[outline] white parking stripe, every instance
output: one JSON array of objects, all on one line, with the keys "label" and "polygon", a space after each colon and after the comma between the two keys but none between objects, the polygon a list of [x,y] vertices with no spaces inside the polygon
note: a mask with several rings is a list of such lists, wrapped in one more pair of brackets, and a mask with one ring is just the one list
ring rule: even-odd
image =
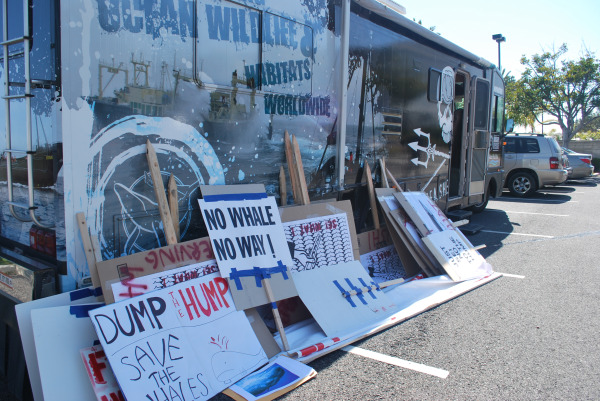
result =
[{"label": "white parking stripe", "polygon": [[530,234],[519,233],[509,232],[504,232],[489,230],[481,230],[480,232],[494,233],[498,234],[511,235],[524,236],[528,236],[544,238],[550,238],[548,239],[556,238],[553,236],[544,235]]},{"label": "white parking stripe", "polygon": [[526,212],[517,211],[499,210],[491,209],[487,211],[494,212],[502,212],[516,214],[521,214],[538,215],[542,216],[559,217],[569,217],[569,215],[559,214],[548,214],[544,213]]},{"label": "white parking stripe", "polygon": [[514,278],[524,279],[525,277],[526,276],[512,274],[504,273],[497,273],[499,274],[503,275],[502,276]]},{"label": "white parking stripe", "polygon": [[568,201],[562,200],[555,200],[533,199],[513,198],[511,197],[502,197],[502,200],[489,201],[492,202],[508,202],[531,203],[541,203],[554,204],[573,203],[577,203],[580,201],[577,201],[570,199]]},{"label": "white parking stripe", "polygon": [[445,379],[450,375],[448,371],[413,362],[394,357],[360,348],[352,346],[346,346],[341,350],[375,360],[393,365],[427,374]]}]

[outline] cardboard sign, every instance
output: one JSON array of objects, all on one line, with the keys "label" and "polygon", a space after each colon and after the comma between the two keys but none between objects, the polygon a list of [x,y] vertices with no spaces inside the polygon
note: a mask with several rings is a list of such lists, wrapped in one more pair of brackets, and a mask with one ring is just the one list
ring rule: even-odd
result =
[{"label": "cardboard sign", "polygon": [[116,302],[132,298],[132,293],[139,295],[161,289],[170,287],[177,284],[214,273],[220,272],[214,259],[209,261],[198,263],[144,276],[131,279],[126,282],[119,281],[111,285],[113,295]]},{"label": "cardboard sign", "polygon": [[62,306],[31,310],[31,317],[43,396],[43,400],[95,400],[95,395],[82,362],[80,354],[80,350],[93,344],[97,337],[88,315],[89,310],[99,307],[103,304],[84,304],[80,305]]},{"label": "cardboard sign", "polygon": [[377,289],[352,295],[350,293],[375,284],[359,261],[346,263],[305,271],[301,274],[295,274],[295,281],[300,297],[311,313],[318,324],[328,337],[341,336],[367,327],[388,317],[396,311],[395,304],[387,298],[383,292]]},{"label": "cardboard sign", "polygon": [[379,284],[384,282],[408,277],[396,250],[393,245],[390,245],[362,255],[361,254],[360,262],[373,280]]},{"label": "cardboard sign", "polygon": [[43,397],[41,381],[35,345],[33,327],[31,317],[31,312],[36,309],[42,309],[51,307],[75,305],[95,302],[97,294],[93,289],[85,288],[69,292],[56,295],[24,303],[20,303],[15,306],[15,310],[17,319],[30,382],[32,391],[35,401],[42,401]]},{"label": "cardboard sign", "polygon": [[159,400],[170,399],[191,400],[208,399],[267,362],[267,358],[244,313],[236,310],[225,279],[212,274],[97,309],[89,313],[90,317],[124,395],[129,400]]},{"label": "cardboard sign", "polygon": [[352,238],[349,231],[347,215],[342,213],[321,217],[317,217],[284,223],[285,236],[291,250],[294,266],[290,269],[295,274],[303,271],[330,265],[353,261],[354,255],[352,247]]},{"label": "cardboard sign", "polygon": [[361,233],[357,235],[357,239],[359,247],[359,251],[360,255],[363,255],[389,245],[393,245],[392,239],[387,227],[381,227],[381,228],[368,231]]},{"label": "cardboard sign", "polygon": [[178,267],[214,259],[213,252],[208,238],[200,238],[181,243],[175,244],[152,250],[133,254],[114,259],[98,262],[96,264],[106,305],[114,302],[111,284],[121,281],[127,287],[128,297],[133,297],[142,293],[133,286],[129,284],[132,279]]},{"label": "cardboard sign", "polygon": [[80,351],[82,359],[94,391],[95,392],[97,401],[123,401],[125,400],[103,350],[101,346],[86,347]]},{"label": "cardboard sign", "polygon": [[[293,265],[274,197],[267,197],[265,193],[206,195],[199,203],[219,268],[222,276],[227,278],[237,309],[242,310],[298,295],[288,268]],[[269,299],[261,282],[264,279],[269,279],[273,294],[273,299]]]},{"label": "cardboard sign", "polygon": [[492,268],[479,253],[473,247],[468,240],[461,235],[457,230],[447,230],[431,234],[423,239],[424,242],[433,254],[442,265],[444,269],[453,281],[462,281],[477,278],[486,277],[492,273]]}]

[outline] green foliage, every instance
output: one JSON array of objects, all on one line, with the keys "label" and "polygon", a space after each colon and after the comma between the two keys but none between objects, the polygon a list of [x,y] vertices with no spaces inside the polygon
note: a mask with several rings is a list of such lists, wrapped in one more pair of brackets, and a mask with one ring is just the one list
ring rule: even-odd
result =
[{"label": "green foliage", "polygon": [[558,51],[548,52],[533,55],[530,59],[523,56],[520,63],[527,67],[519,80],[507,81],[506,90],[508,117],[514,119],[517,124],[532,126],[535,122],[542,123],[542,113],[547,116],[543,121],[545,126],[555,125],[561,128],[564,146],[578,133],[590,130],[600,121],[600,60],[596,59],[589,51],[577,60],[566,60],[564,56],[567,52],[567,45],[562,45]]}]

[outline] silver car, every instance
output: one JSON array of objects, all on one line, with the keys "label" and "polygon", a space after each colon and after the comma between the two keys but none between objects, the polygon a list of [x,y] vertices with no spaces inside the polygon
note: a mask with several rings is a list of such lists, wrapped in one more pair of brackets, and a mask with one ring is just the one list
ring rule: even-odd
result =
[{"label": "silver car", "polygon": [[567,155],[569,161],[569,165],[572,169],[572,173],[569,177],[569,179],[575,179],[588,177],[594,174],[594,167],[591,162],[592,160],[592,155],[579,153],[569,149],[562,147],[563,152]]},{"label": "silver car", "polygon": [[561,184],[567,180],[569,173],[568,161],[557,142],[554,138],[538,134],[510,134],[505,136],[503,143],[503,159],[505,186],[514,196],[523,197],[529,196],[543,186]]}]

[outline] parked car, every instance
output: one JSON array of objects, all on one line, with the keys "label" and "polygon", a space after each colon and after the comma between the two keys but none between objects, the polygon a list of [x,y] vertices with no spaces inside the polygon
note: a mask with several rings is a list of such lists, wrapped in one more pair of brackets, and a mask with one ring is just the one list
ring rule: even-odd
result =
[{"label": "parked car", "polygon": [[594,167],[592,164],[592,155],[579,153],[567,148],[562,147],[563,152],[567,155],[569,161],[569,165],[572,169],[572,175],[569,176],[569,179],[575,179],[588,177],[594,174]]},{"label": "parked car", "polygon": [[510,134],[505,137],[503,142],[504,174],[505,187],[509,189],[514,196],[521,197],[529,196],[543,186],[561,184],[567,180],[569,173],[568,160],[555,139],[541,134]]}]

